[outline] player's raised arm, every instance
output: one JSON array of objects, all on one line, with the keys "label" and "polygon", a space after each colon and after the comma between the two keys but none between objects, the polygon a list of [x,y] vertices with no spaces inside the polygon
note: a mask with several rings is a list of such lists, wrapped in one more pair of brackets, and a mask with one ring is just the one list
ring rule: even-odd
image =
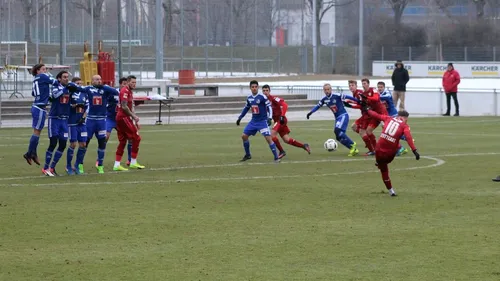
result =
[{"label": "player's raised arm", "polygon": [[50,98],[52,99],[56,99],[60,97],[61,95],[69,93],[68,89],[65,87],[62,88],[62,89],[58,87],[55,87],[50,94]]},{"label": "player's raised arm", "polygon": [[360,101],[360,100],[352,96],[344,94],[341,94],[341,98],[343,102],[346,102],[348,100],[355,101],[353,102],[359,103]]},{"label": "player's raised arm", "polygon": [[238,126],[239,126],[241,121],[247,113],[251,107],[251,106],[247,98],[246,104],[239,116],[236,123],[237,125]]},{"label": "player's raised arm", "polygon": [[383,121],[389,116],[379,114],[376,112],[370,109],[371,110],[367,110],[367,114],[371,117],[377,119],[379,121]]},{"label": "player's raised arm", "polygon": [[306,115],[307,119],[309,119],[311,115],[321,108],[325,103],[325,98],[322,98],[318,103],[317,105],[312,108],[310,112]]},{"label": "player's raised arm", "polygon": [[45,73],[41,73],[44,74],[40,76],[41,82],[43,82],[51,85],[55,87],[59,86],[60,84],[58,80],[52,77]]}]

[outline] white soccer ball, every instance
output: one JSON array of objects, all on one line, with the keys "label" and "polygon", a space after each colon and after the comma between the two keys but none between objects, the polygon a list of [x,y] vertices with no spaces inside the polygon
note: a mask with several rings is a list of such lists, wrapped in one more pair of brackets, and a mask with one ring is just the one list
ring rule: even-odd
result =
[{"label": "white soccer ball", "polygon": [[333,139],[327,139],[329,140],[325,141],[324,146],[325,150],[330,151],[336,151],[338,147],[338,143]]}]

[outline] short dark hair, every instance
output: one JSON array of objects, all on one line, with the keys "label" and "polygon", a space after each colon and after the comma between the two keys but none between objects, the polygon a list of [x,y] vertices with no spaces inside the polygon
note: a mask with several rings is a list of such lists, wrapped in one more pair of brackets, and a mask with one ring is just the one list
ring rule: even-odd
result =
[{"label": "short dark hair", "polygon": [[357,85],[357,81],[355,80],[348,80],[348,84],[353,84]]},{"label": "short dark hair", "polygon": [[398,111],[398,116],[403,117],[409,117],[409,113],[405,110],[400,110],[402,111]]},{"label": "short dark hair", "polygon": [[360,81],[365,82],[367,82],[369,85],[370,81],[368,78],[364,78]]},{"label": "short dark hair", "polygon": [[269,89],[270,91],[270,86],[267,84],[266,84],[262,86],[262,89]]},{"label": "short dark hair", "polygon": [[123,77],[119,79],[119,84],[121,84],[126,81],[127,81],[129,80],[125,77]]},{"label": "short dark hair", "polygon": [[127,81],[129,81],[133,79],[137,79],[136,76],[132,75],[130,75],[127,77]]},{"label": "short dark hair", "polygon": [[34,76],[36,76],[38,71],[44,66],[46,65],[43,64],[37,64],[33,66],[31,70],[31,74]]},{"label": "short dark hair", "polygon": [[385,82],[381,81],[380,81],[376,84],[379,85],[383,85],[385,88]]},{"label": "short dark hair", "polygon": [[258,86],[259,85],[257,80],[254,80],[250,81],[250,87],[253,85],[257,85]]},{"label": "short dark hair", "polygon": [[65,70],[60,71],[56,76],[56,79],[61,79],[63,75],[64,74],[68,74],[69,76],[69,72]]},{"label": "short dark hair", "polygon": [[72,82],[74,83],[83,80],[79,77],[73,77],[71,81]]}]

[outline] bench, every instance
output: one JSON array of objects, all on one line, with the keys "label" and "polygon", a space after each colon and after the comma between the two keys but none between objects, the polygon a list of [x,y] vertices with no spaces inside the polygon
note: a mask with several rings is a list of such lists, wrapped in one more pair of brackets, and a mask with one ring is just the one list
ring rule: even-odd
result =
[{"label": "bench", "polygon": [[175,85],[174,88],[175,91],[179,91],[180,89],[193,90],[204,90],[204,96],[218,96],[218,94],[219,86],[215,84],[183,84],[181,85]]}]

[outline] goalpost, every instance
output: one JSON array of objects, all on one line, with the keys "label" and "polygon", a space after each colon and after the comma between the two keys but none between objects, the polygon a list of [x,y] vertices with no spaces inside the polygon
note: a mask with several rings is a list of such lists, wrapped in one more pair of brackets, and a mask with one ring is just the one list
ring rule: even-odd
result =
[{"label": "goalpost", "polygon": [[28,43],[25,41],[0,41],[0,59],[1,57],[0,65],[26,65],[28,61]]}]

